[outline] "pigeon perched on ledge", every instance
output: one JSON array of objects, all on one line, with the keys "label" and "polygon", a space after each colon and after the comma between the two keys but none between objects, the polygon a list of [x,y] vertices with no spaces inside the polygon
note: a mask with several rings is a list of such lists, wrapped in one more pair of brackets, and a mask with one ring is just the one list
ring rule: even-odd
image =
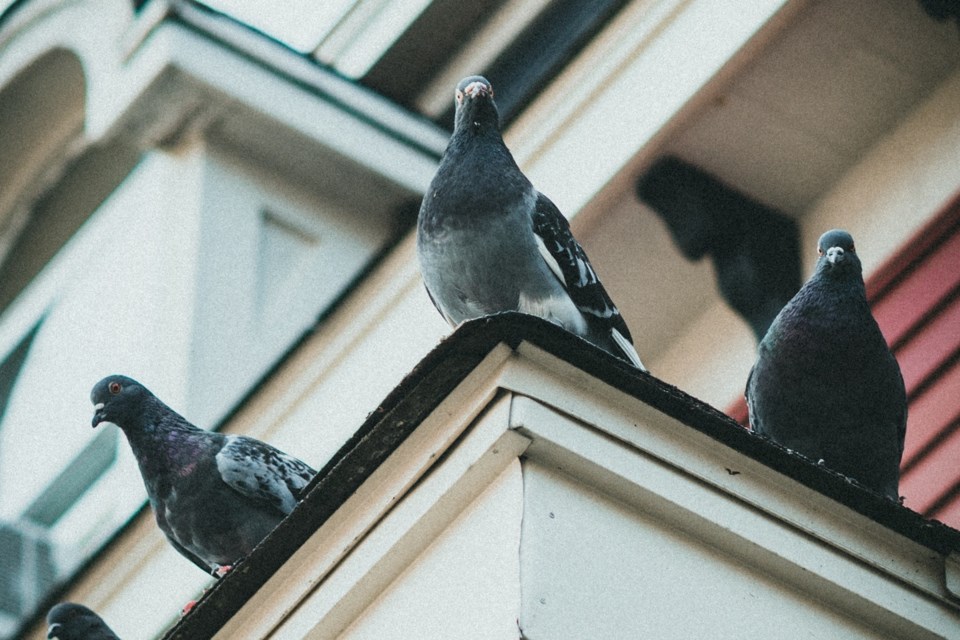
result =
[{"label": "pigeon perched on ledge", "polygon": [[549,198],[538,192],[520,170],[503,141],[499,127],[499,117],[490,83],[484,77],[472,76],[461,81],[456,88],[455,130],[422,203],[418,220],[417,249],[424,282],[432,302],[451,326],[497,312],[517,311],[545,318],[644,370],[625,322],[600,282],[585,253],[571,233],[568,222]]},{"label": "pigeon perched on ledge", "polygon": [[55,606],[48,612],[47,619],[48,628],[47,637],[50,640],[120,640],[117,636],[97,614],[83,605],[67,602]]},{"label": "pigeon perched on ledge", "polygon": [[253,438],[208,432],[197,428],[171,409],[135,380],[114,374],[98,382],[90,394],[95,408],[93,427],[105,422],[115,423],[124,432],[136,457],[158,525],[170,542],[179,552],[204,570],[219,576],[251,551],[296,505],[300,492],[317,472],[303,462]]},{"label": "pigeon perched on ledge", "polygon": [[758,349],[758,356],[747,381],[746,395],[752,430],[829,467],[894,500],[898,499],[899,467],[903,450],[907,416],[906,392],[900,369],[871,313],[865,294],[861,265],[850,233],[834,229],[821,235],[818,247],[820,257],[813,275],[774,320]]}]

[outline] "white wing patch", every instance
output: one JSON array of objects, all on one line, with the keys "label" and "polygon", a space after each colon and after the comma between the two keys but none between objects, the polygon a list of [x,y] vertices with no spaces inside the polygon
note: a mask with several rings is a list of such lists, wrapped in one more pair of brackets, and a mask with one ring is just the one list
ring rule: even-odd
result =
[{"label": "white wing patch", "polygon": [[631,342],[624,337],[616,328],[611,329],[611,335],[613,339],[623,352],[636,367],[645,372],[648,371],[642,363],[637,352]]},{"label": "white wing patch", "polygon": [[538,316],[557,324],[569,331],[582,336],[586,334],[588,329],[586,321],[579,310],[570,298],[566,294],[544,298],[536,298],[528,296],[521,292],[518,303],[518,311],[531,315]]},{"label": "white wing patch", "polygon": [[547,248],[544,241],[539,234],[535,233],[534,234],[538,250],[541,256],[558,279],[565,288],[567,287],[562,271],[557,261]]},{"label": "white wing patch", "polygon": [[[560,325],[569,331],[581,335],[585,335],[587,331],[587,324],[580,311],[569,295],[555,296],[547,298],[536,298],[530,297],[521,292],[518,304],[518,311],[544,318]],[[559,264],[547,248],[543,239],[536,232],[534,235],[539,253],[551,271],[557,278],[566,292],[568,288]]]}]

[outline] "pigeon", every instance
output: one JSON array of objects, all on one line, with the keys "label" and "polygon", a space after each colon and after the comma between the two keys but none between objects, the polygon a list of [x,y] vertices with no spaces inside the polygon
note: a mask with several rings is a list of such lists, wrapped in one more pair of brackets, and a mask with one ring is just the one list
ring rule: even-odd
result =
[{"label": "pigeon", "polygon": [[573,236],[567,220],[546,196],[538,192],[518,167],[501,136],[498,113],[491,84],[482,76],[471,76],[461,80],[456,89],[455,128],[439,166],[422,201],[418,217],[417,251],[424,283],[431,301],[450,325],[501,312],[518,311],[547,319],[645,371],[625,322],[599,280],[582,247]]},{"label": "pigeon", "polygon": [[821,235],[818,245],[819,257],[814,274],[778,314],[758,347],[758,356],[748,378],[745,395],[753,431],[853,479],[860,484],[898,501],[899,467],[903,451],[907,417],[906,390],[900,369],[871,313],[865,293],[861,264],[851,235],[844,230],[831,230]]},{"label": "pigeon", "polygon": [[118,636],[110,629],[100,616],[85,606],[69,602],[63,602],[50,609],[47,616],[48,630],[46,638],[60,640],[119,640]]},{"label": "pigeon", "polygon": [[129,377],[114,375],[99,381],[90,392],[95,411],[92,423],[94,428],[105,422],[116,424],[124,432],[137,460],[158,525],[174,548],[202,569],[220,577],[239,560],[245,557],[295,506],[301,492],[317,472],[305,463],[265,443],[249,437],[215,433],[199,429],[167,406],[142,385]]}]

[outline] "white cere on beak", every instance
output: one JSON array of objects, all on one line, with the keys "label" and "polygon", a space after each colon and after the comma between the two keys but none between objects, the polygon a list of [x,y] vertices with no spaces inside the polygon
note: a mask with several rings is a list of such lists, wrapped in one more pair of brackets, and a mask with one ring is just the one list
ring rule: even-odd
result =
[{"label": "white cere on beak", "polygon": [[465,87],[464,92],[467,96],[474,97],[478,93],[487,93],[488,91],[487,85],[480,81],[476,81],[469,84]]},{"label": "white cere on beak", "polygon": [[845,253],[843,248],[839,247],[831,247],[826,251],[826,255],[827,259],[831,264],[835,264],[843,260]]},{"label": "white cere on beak", "polygon": [[94,410],[95,412],[99,411],[103,409],[105,405],[106,404],[102,402],[94,405]]}]

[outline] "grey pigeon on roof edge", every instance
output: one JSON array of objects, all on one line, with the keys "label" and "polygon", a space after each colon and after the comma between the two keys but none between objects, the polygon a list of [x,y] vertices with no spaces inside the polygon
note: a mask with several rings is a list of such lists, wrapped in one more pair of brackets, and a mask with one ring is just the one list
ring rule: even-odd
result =
[{"label": "grey pigeon on roof edge", "polygon": [[747,381],[746,395],[752,430],[833,469],[890,498],[898,500],[899,467],[903,451],[907,417],[906,393],[901,371],[872,314],[867,302],[860,261],[850,234],[839,229],[823,233],[818,244],[819,257],[815,272],[774,320],[758,349],[758,356]]},{"label": "grey pigeon on roof edge", "polygon": [[117,636],[103,620],[100,616],[85,606],[69,602],[54,605],[47,614],[47,638],[51,640],[120,640]]},{"label": "grey pigeon on roof edge", "polygon": [[423,199],[418,218],[417,250],[426,289],[434,305],[451,325],[499,312],[517,311],[545,318],[644,370],[625,322],[601,283],[582,248],[571,233],[569,223],[550,200],[536,190],[516,164],[500,133],[498,113],[490,83],[480,75],[463,79],[456,88],[455,129],[435,175]]},{"label": "grey pigeon on roof edge", "polygon": [[201,568],[216,575],[247,555],[295,506],[303,489],[316,473],[311,467],[265,443],[245,436],[220,434],[199,429],[167,406],[136,380],[115,374],[105,378],[92,387],[91,400],[95,406],[93,427],[105,422],[115,423],[124,432],[137,460],[158,525],[173,546],[183,555]]}]

